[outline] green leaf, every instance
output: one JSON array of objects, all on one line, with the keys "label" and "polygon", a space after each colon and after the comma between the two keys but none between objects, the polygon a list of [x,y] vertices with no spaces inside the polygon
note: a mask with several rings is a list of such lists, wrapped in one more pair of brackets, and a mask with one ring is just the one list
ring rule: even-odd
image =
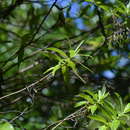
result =
[{"label": "green leaf", "polygon": [[75,75],[85,84],[86,83],[83,78],[79,75],[76,67],[76,64],[68,58],[66,60],[68,64],[66,65],[68,66],[72,69]]},{"label": "green leaf", "polygon": [[85,101],[81,101],[77,103],[76,103],[75,107],[79,107],[87,104],[87,102]]},{"label": "green leaf", "polygon": [[3,121],[1,122],[0,123],[0,130],[14,130],[13,126],[8,122],[4,121]]},{"label": "green leaf", "polygon": [[106,11],[109,11],[110,9],[110,7],[105,5],[99,5],[99,7]]},{"label": "green leaf", "polygon": [[101,91],[100,89],[98,92],[98,95],[99,101],[105,99],[109,94],[110,93],[106,93],[106,87],[103,87]]},{"label": "green leaf", "polygon": [[117,116],[117,112],[114,107],[114,105],[113,107],[109,101],[104,101],[104,104],[106,104],[101,106],[105,108],[104,109],[114,116],[116,117]]},{"label": "green leaf", "polygon": [[125,106],[124,113],[126,113],[130,112],[130,103],[129,103]]},{"label": "green leaf", "polygon": [[72,58],[76,56],[75,50],[69,50],[70,58]]},{"label": "green leaf", "polygon": [[61,49],[50,47],[52,48],[47,48],[47,50],[50,50],[56,52],[62,56],[62,57],[67,58],[69,56],[65,55],[67,54],[63,52],[65,51],[59,50]]},{"label": "green leaf", "polygon": [[84,0],[88,2],[93,2],[93,0]]},{"label": "green leaf", "polygon": [[53,70],[55,68],[53,67],[52,67],[48,69],[42,74],[45,74]]},{"label": "green leaf", "polygon": [[105,120],[106,119],[101,116],[97,115],[92,115],[87,117],[90,118],[90,119],[98,121],[103,123],[107,125],[107,121]]},{"label": "green leaf", "polygon": [[121,110],[122,112],[124,107],[122,99],[118,93],[115,93],[116,96],[118,100]]},{"label": "green leaf", "polygon": [[117,130],[120,124],[120,121],[118,120],[114,120],[110,123],[109,124],[109,125],[111,129],[112,130]]},{"label": "green leaf", "polygon": [[127,14],[129,14],[130,12],[130,2],[129,2],[126,7],[127,7],[126,10]]},{"label": "green leaf", "polygon": [[76,56],[80,50],[81,49],[79,49],[84,42],[85,41],[81,41],[77,47],[76,48],[75,50]]},{"label": "green leaf", "polygon": [[81,97],[89,102],[89,103],[94,104],[94,103],[93,99],[89,96],[85,94],[79,94],[79,97]]},{"label": "green leaf", "polygon": [[88,90],[84,89],[86,90],[83,90],[83,92],[87,93],[92,96],[96,101],[97,99],[97,94],[94,94],[92,91]]},{"label": "green leaf", "polygon": [[67,61],[68,64],[67,65],[75,72],[77,72],[76,65],[75,63],[68,58]]},{"label": "green leaf", "polygon": [[58,60],[58,61],[62,60],[61,57],[58,56],[47,52],[46,51],[43,55],[49,58],[50,59]]},{"label": "green leaf", "polygon": [[44,73],[45,74],[51,71],[52,75],[53,76],[54,76],[56,71],[62,67],[60,66],[62,65],[58,64],[57,65],[46,70]]},{"label": "green leaf", "polygon": [[94,72],[86,66],[80,62],[78,62],[81,66],[92,73]]},{"label": "green leaf", "polygon": [[101,106],[100,104],[100,108],[99,108],[101,112],[107,119],[112,120],[112,114],[104,107],[102,107],[106,105]]},{"label": "green leaf", "polygon": [[62,74],[64,78],[64,81],[67,82],[68,80],[68,73],[67,69],[68,71],[67,65],[66,67],[65,65],[61,67]]},{"label": "green leaf", "polygon": [[54,76],[57,70],[60,69],[60,65],[59,64],[55,66],[54,65],[52,72],[53,77]]},{"label": "green leaf", "polygon": [[117,1],[117,5],[116,8],[117,6],[116,10],[123,14],[126,13],[126,7],[124,3],[120,1]]},{"label": "green leaf", "polygon": [[81,56],[93,58],[93,56],[86,54],[78,54]]},{"label": "green leaf", "polygon": [[100,125],[99,130],[107,130],[108,127],[104,125],[102,126],[101,127]]},{"label": "green leaf", "polygon": [[94,105],[90,105],[89,108],[90,109],[92,114],[94,114],[97,109],[97,105],[95,103]]}]

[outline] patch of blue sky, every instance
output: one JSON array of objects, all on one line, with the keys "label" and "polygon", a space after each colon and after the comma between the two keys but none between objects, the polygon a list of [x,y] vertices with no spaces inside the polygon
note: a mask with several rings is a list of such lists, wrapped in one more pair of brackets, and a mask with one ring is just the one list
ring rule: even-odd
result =
[{"label": "patch of blue sky", "polygon": [[[56,4],[61,7],[63,8],[69,5],[70,5],[71,1],[72,0],[57,0],[57,3]],[[49,5],[52,5],[55,1],[56,0],[46,0],[43,2]]]},{"label": "patch of blue sky", "polygon": [[51,5],[56,1],[54,0],[44,0],[45,5],[46,4]]},{"label": "patch of blue sky", "polygon": [[71,1],[72,0],[58,0],[57,4],[61,7],[63,8],[70,5]]},{"label": "patch of blue sky", "polygon": [[118,67],[124,67],[129,61],[130,63],[130,60],[128,58],[124,58],[124,57],[120,59],[117,64]]},{"label": "patch of blue sky", "polygon": [[91,3],[89,2],[82,2],[81,6],[84,7],[85,7]]},{"label": "patch of blue sky", "polygon": [[106,78],[111,79],[115,78],[115,73],[110,70],[107,70],[103,71],[102,75]]},{"label": "patch of blue sky", "polygon": [[72,2],[71,8],[69,13],[70,17],[75,18],[77,18],[79,14],[80,10],[80,5],[78,3],[74,2],[73,4]]},{"label": "patch of blue sky", "polygon": [[111,53],[112,56],[118,56],[120,54],[115,50],[114,49]]},{"label": "patch of blue sky", "polygon": [[95,8],[94,4],[93,6],[92,4],[88,11],[88,13],[93,13],[93,12]]},{"label": "patch of blue sky", "polygon": [[130,50],[130,42],[128,45],[128,49]]},{"label": "patch of blue sky", "polygon": [[83,23],[83,19],[79,18],[78,18],[74,20],[74,22],[76,25],[78,29],[83,30],[87,30],[87,26]]}]

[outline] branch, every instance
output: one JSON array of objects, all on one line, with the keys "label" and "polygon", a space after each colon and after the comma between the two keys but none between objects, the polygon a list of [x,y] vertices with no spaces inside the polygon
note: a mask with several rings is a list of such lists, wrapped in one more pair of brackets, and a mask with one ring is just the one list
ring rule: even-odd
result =
[{"label": "branch", "polygon": [[[41,22],[34,33],[31,39],[24,47],[24,48],[28,46],[32,43],[35,38],[35,37],[40,30],[43,24],[44,23],[51,12],[53,8],[56,4],[57,0],[54,1],[56,2],[54,2],[45,16],[42,20]],[[16,53],[20,53],[18,52],[20,51],[16,52]]]},{"label": "branch", "polygon": [[[99,26],[96,27],[91,30],[82,32],[81,33],[77,35],[71,36],[68,38],[58,39],[60,40],[55,40],[52,42],[51,42],[46,46],[42,49],[39,49],[30,55],[25,57],[25,59],[24,57],[22,61],[24,61],[28,59],[33,56],[42,51],[48,47],[49,47],[58,42],[62,42],[68,40],[66,39],[70,39],[69,40],[77,38],[86,34],[92,34],[99,29]],[[4,74],[10,70],[11,69],[18,65],[18,63],[13,63],[15,64],[10,65],[7,69],[3,71],[3,75]],[[3,62],[5,62],[3,66],[7,64],[6,63],[12,60],[13,56],[12,56],[7,60]],[[44,35],[41,36],[37,39],[33,42],[36,42]]]},{"label": "branch", "polygon": [[[55,1],[50,8],[48,12],[43,19],[37,28],[32,37],[30,41],[28,41],[28,43],[23,46],[23,49],[25,49],[25,47],[29,46],[29,44],[30,46],[33,41],[34,41],[35,37],[40,30],[42,26],[43,22],[44,23],[51,12],[53,7],[54,7],[57,1],[58,0],[55,0]],[[17,56],[17,54],[18,56],[21,51],[20,48],[16,53],[9,58],[4,65],[9,61],[15,59]]]},{"label": "branch", "polygon": [[24,88],[9,94],[2,97],[0,97],[0,101],[1,100],[6,98],[17,94],[29,89],[30,88],[36,85],[44,80],[50,76],[50,73],[48,74],[37,81],[28,86]]},{"label": "branch", "polygon": [[[57,129],[57,127],[59,127],[64,121],[67,121],[67,120],[72,120],[77,117],[80,116],[86,112],[87,109],[86,109],[86,106],[85,106],[76,111],[65,118],[63,120],[58,121],[50,125],[47,128],[45,128],[45,130],[49,130],[52,126],[54,126],[51,130],[54,130]],[[56,124],[56,125],[55,124]],[[55,126],[54,125],[55,125]]]},{"label": "branch", "polygon": [[99,17],[99,25],[101,29],[101,31],[103,35],[105,38],[104,44],[102,45],[106,45],[107,36],[105,32],[105,30],[102,19],[101,14],[97,6],[95,5],[98,17]]}]

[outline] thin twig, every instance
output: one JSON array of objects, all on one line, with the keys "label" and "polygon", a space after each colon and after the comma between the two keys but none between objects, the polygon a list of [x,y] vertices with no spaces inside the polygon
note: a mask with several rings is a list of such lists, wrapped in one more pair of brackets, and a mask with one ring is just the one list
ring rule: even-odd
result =
[{"label": "thin twig", "polygon": [[[80,116],[80,114],[86,112],[86,106],[85,106],[81,108],[68,116],[62,120],[56,122],[50,125],[46,128],[43,130],[47,130],[51,128],[50,127],[54,126],[51,130],[54,130],[61,125],[64,121],[71,120],[77,117],[78,116]],[[53,125],[58,124],[56,126]]]},{"label": "thin twig", "polygon": [[[31,39],[29,39],[31,40],[27,42],[23,47],[24,50],[27,46],[31,45],[35,38],[37,34],[40,30],[43,24],[46,20],[51,12],[57,1],[58,0],[54,0],[56,1],[54,2],[45,16],[42,20],[38,27],[37,26],[36,30],[33,35]],[[9,61],[15,59],[17,56],[17,54],[18,56],[21,51],[20,49],[6,61],[5,64]]]},{"label": "thin twig", "polygon": [[14,121],[24,114],[28,109],[29,108],[26,108],[22,111],[24,112],[22,112],[17,116],[13,118],[10,122],[10,123]]},{"label": "thin twig", "polygon": [[48,74],[37,81],[28,86],[24,88],[9,94],[2,97],[0,97],[0,100],[4,99],[13,95],[15,95],[24,91],[36,85],[46,79],[50,74],[51,73]]},{"label": "thin twig", "polygon": [[[54,2],[45,16],[42,20],[41,22],[34,33],[30,41],[26,44],[25,44],[24,48],[28,46],[34,41],[35,37],[40,30],[43,24],[46,20],[51,12],[57,1],[58,0],[54,0],[56,1]],[[17,51],[17,53],[18,53],[18,52]]]}]

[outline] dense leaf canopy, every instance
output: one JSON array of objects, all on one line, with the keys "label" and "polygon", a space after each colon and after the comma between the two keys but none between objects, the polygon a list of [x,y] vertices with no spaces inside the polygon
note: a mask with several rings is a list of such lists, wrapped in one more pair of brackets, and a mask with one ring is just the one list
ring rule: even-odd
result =
[{"label": "dense leaf canopy", "polygon": [[[13,130],[13,127],[19,130],[27,129],[28,130],[53,129],[60,130],[70,129],[81,130],[86,129],[87,123],[90,119],[95,120],[98,118],[94,115],[88,118],[87,119],[83,113],[75,119],[71,120],[68,120],[72,115],[66,119],[66,123],[62,121],[63,125],[56,126],[58,121],[66,117],[78,109],[74,107],[77,100],[75,97],[85,89],[89,95],[93,97],[91,91],[86,90],[97,91],[105,86],[107,93],[99,91],[99,98],[105,99],[109,94],[112,96],[116,92],[120,94],[123,101],[126,103],[130,102],[130,56],[130,4],[129,0],[4,0],[0,2],[0,114],[0,118],[2,122],[0,126],[3,130]],[[82,93],[79,97],[89,101],[88,102],[91,104],[89,108],[93,114],[96,111],[98,107],[94,105],[95,103],[99,105],[103,104],[98,101],[87,96]],[[121,122],[115,119],[112,123],[108,123],[112,130],[116,130]],[[124,114],[130,111],[130,104],[123,107]],[[84,100],[77,103],[76,106],[81,106],[87,103]],[[106,123],[103,118],[98,116],[101,122]],[[106,130],[106,126],[104,125],[99,129]],[[118,109],[111,108],[114,112],[118,111]],[[114,97],[110,97],[113,101]],[[114,107],[118,107],[117,103]],[[3,119],[5,123],[3,124]]]}]

